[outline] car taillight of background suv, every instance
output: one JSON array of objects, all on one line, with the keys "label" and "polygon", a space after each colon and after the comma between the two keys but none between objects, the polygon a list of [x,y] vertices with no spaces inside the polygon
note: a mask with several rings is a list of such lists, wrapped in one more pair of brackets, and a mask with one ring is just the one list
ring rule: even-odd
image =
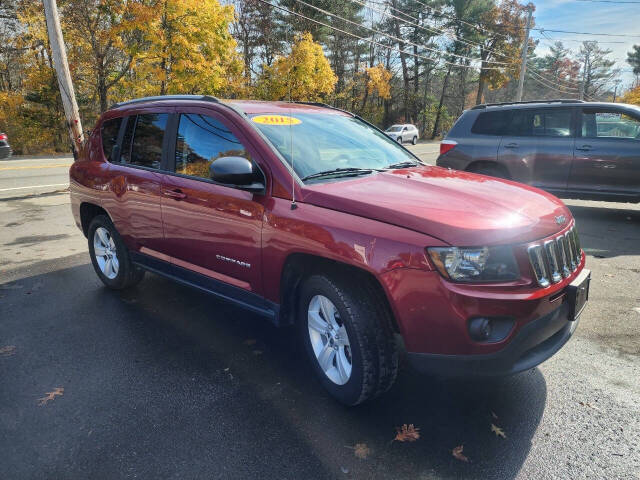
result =
[{"label": "car taillight of background suv", "polygon": [[71,203],[75,221],[86,236],[92,264],[100,280],[110,288],[123,289],[142,281],[145,270],[191,286],[250,311],[276,326],[295,326],[302,346],[319,381],[334,398],[353,406],[387,391],[394,384],[402,350],[417,370],[464,375],[505,375],[532,368],[558,351],[571,336],[587,300],[589,277],[571,213],[559,199],[534,188],[484,176],[423,165],[417,158],[374,126],[352,114],[328,106],[281,102],[223,101],[211,97],[171,96],[139,99],[116,105],[100,117],[84,152],[70,168]]},{"label": "car taillight of background suv", "polygon": [[549,101],[478,105],[462,114],[442,143],[437,165],[517,181],[541,188],[561,197],[630,202],[640,202],[640,107],[622,104],[583,102],[572,100]]}]

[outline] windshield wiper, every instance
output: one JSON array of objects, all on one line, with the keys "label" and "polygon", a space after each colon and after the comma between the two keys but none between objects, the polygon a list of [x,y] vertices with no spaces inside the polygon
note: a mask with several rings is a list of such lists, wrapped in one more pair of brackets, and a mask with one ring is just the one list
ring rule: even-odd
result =
[{"label": "windshield wiper", "polygon": [[386,169],[397,169],[402,168],[419,166],[423,165],[423,164],[417,161],[402,161],[404,162],[400,162],[387,166]]},{"label": "windshield wiper", "polygon": [[343,167],[314,173],[301,178],[303,182],[309,179],[318,178],[335,175],[342,176],[355,175],[368,174],[374,171],[380,171],[380,170],[372,168]]}]

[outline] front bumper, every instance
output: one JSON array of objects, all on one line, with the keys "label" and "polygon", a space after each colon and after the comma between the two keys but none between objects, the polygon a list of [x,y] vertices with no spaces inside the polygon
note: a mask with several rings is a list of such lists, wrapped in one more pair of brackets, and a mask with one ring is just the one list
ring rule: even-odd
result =
[{"label": "front bumper", "polygon": [[433,373],[456,376],[487,376],[510,375],[530,369],[545,361],[557,352],[570,338],[576,329],[579,319],[569,321],[570,309],[568,301],[564,301],[561,306],[550,313],[525,324],[503,349],[490,354],[462,355],[451,355],[420,353],[407,353],[408,362],[417,370],[428,373]]}]

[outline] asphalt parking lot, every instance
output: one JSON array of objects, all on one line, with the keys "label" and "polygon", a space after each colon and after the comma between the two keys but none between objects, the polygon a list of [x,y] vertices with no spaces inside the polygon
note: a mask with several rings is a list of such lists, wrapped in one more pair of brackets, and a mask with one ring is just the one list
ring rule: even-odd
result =
[{"label": "asphalt parking lot", "polygon": [[[293,478],[513,479],[579,478],[640,479],[640,205],[566,201],[575,216],[592,277],[590,301],[572,340],[554,357],[536,369],[506,379],[472,380],[427,377],[404,367],[394,388],[381,399],[352,409],[332,402],[312,375],[291,331],[273,329],[263,319],[152,274],[130,292],[112,292],[102,286],[90,265],[85,239],[72,222],[67,193],[44,189],[7,191],[0,203],[0,477],[11,479],[34,478]],[[398,426],[411,423],[420,429],[420,440],[410,443],[393,441]],[[461,445],[468,462],[454,458],[452,450]],[[435,146],[421,146],[424,155]]]}]

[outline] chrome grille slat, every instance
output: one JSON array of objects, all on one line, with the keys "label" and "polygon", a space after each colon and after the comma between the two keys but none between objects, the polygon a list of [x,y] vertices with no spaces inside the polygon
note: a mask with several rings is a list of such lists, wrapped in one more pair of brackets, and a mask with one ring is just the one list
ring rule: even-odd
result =
[{"label": "chrome grille slat", "polygon": [[544,242],[531,245],[528,249],[528,255],[538,283],[541,287],[546,288],[552,283],[559,283],[563,278],[567,278],[577,269],[580,264],[581,258],[581,251],[579,239],[574,225],[568,231]]},{"label": "chrome grille slat", "polygon": [[556,244],[556,242],[552,240],[544,242],[544,247],[550,269],[550,273],[551,279],[553,283],[557,283],[561,281],[563,277],[562,276],[558,259]]}]

